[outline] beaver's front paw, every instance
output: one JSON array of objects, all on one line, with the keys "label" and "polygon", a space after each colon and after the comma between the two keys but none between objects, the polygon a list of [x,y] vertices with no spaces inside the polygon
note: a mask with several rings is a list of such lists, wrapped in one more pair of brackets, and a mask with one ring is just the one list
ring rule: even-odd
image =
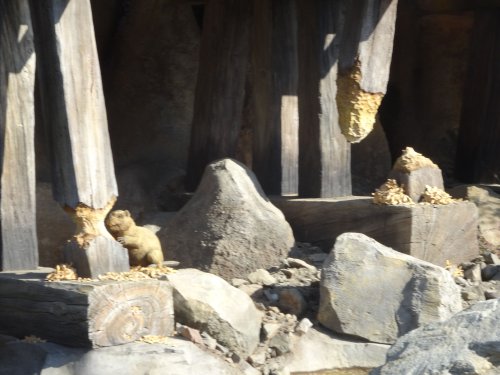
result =
[{"label": "beaver's front paw", "polygon": [[118,237],[117,236],[116,241],[123,245],[127,244],[126,243],[125,237]]}]

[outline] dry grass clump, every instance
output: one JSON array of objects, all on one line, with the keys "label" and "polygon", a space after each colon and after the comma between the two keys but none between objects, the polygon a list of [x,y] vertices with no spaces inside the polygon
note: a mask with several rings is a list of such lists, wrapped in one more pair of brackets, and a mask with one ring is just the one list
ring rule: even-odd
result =
[{"label": "dry grass clump", "polygon": [[449,260],[446,260],[445,267],[445,269],[449,271],[452,275],[454,277],[463,277],[464,275],[464,273],[462,268],[463,267],[452,264]]},{"label": "dry grass clump", "polygon": [[21,341],[32,344],[44,343],[47,341],[43,339],[34,335],[28,335],[30,336],[25,336]]},{"label": "dry grass clump", "polygon": [[450,195],[438,187],[434,187],[426,185],[424,192],[421,197],[420,201],[426,203],[434,204],[439,205],[445,205],[453,203],[458,200],[453,199]]},{"label": "dry grass clump", "polygon": [[96,281],[106,281],[110,280],[115,281],[128,281],[150,279],[160,278],[163,275],[176,272],[176,270],[166,266],[146,267],[142,267],[140,266],[131,268],[131,270],[126,272],[111,272],[98,276],[98,279],[82,278],[78,277],[75,269],[69,265],[61,264],[62,265],[57,265],[55,271],[49,274],[46,278],[47,281],[77,281],[81,282]]},{"label": "dry grass clump", "polygon": [[151,344],[171,344],[171,338],[165,336],[153,335],[145,335],[136,341]]},{"label": "dry grass clump", "polygon": [[386,205],[411,204],[415,203],[409,196],[404,193],[404,189],[401,185],[401,188],[394,179],[389,179],[378,189],[376,189],[375,193],[372,193],[373,199],[374,204]]},{"label": "dry grass clump", "polygon": [[402,172],[408,173],[415,170],[426,167],[435,168],[439,167],[430,159],[417,152],[411,147],[406,147],[402,152],[402,154],[396,161],[393,168],[394,170],[398,170]]}]

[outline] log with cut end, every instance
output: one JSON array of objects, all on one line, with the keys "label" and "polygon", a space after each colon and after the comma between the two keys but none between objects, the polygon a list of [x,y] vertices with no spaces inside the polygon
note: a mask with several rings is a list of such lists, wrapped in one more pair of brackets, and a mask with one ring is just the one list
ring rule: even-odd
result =
[{"label": "log with cut end", "polygon": [[47,272],[35,271],[29,273],[0,273],[0,333],[20,337],[32,335],[59,344],[75,347],[103,347],[128,343],[147,335],[172,336],[174,329],[172,289],[168,282],[150,279],[129,281],[102,281],[80,282],[75,281],[53,282],[43,281]]}]

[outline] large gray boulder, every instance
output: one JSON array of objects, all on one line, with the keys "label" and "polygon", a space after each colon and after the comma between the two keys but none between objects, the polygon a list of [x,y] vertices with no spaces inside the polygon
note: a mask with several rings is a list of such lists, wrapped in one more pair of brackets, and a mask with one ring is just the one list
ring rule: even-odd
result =
[{"label": "large gray boulder", "polygon": [[200,185],[192,198],[158,234],[167,259],[179,260],[182,267],[193,267],[216,274],[228,280],[238,277],[244,277],[249,273],[260,268],[266,269],[279,263],[289,252],[294,245],[293,233],[282,212],[271,203],[264,194],[254,174],[243,165],[230,159],[223,159],[207,166]]},{"label": "large gray boulder", "polygon": [[403,374],[410,375],[425,374],[448,375],[460,375],[472,374],[491,375],[500,374],[500,299],[495,299],[478,303],[443,322],[429,324],[419,328],[398,339],[388,352],[386,364],[372,372],[373,375],[398,375]]},{"label": "large gray boulder", "polygon": [[53,375],[126,375],[149,374],[190,375],[236,375],[241,374],[240,370],[220,357],[201,349],[191,342],[181,339],[169,338],[165,343],[151,344],[139,342],[116,346],[89,350],[71,348],[50,343],[31,344],[18,341],[13,341],[0,346],[0,375],[23,375],[30,374]]},{"label": "large gray boulder", "polygon": [[249,296],[242,291],[232,286],[220,277],[194,269],[184,269],[167,276],[173,287],[175,317],[178,322],[208,333],[223,345],[245,358],[255,349],[259,342],[262,317]]},{"label": "large gray boulder", "polygon": [[391,249],[362,234],[356,233],[346,233],[338,237],[333,249],[324,263],[320,287],[320,304],[318,319],[322,324],[336,332],[359,336],[374,342],[385,343],[394,343],[398,337],[426,323],[445,320],[462,308],[459,288],[455,283],[450,273],[442,268]]}]

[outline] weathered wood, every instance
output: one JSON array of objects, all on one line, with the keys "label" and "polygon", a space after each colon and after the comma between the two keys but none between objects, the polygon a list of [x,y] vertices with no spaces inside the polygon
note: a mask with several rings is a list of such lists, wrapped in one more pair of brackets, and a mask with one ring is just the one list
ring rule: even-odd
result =
[{"label": "weathered wood", "polygon": [[471,43],[472,50],[464,92],[464,96],[457,148],[456,173],[458,178],[466,182],[500,183],[500,159],[497,154],[500,144],[500,91],[500,10],[489,10],[476,13],[474,30]]},{"label": "weathered wood", "polygon": [[[108,261],[116,251],[114,242],[104,225],[104,218],[113,205],[118,194],[106,117],[103,92],[89,0],[52,0],[40,2],[35,0],[31,3],[35,21],[37,51],[40,56],[39,63],[39,81],[43,120],[51,144],[54,198],[70,214],[77,224],[77,232],[74,243],[78,243],[82,249],[95,248],[98,257],[93,257],[83,253],[87,258],[92,276],[95,269],[106,271],[122,271],[129,266],[124,257],[117,258],[115,262]],[[82,261],[75,264],[80,275],[88,275],[87,267],[79,268],[86,263]],[[76,254],[68,260],[81,259],[81,254]],[[103,269],[104,263],[111,268]],[[78,250],[70,246],[69,249]]]},{"label": "weathered wood", "polygon": [[35,58],[32,28],[28,0],[0,0],[0,170],[1,174],[0,191],[0,238],[0,270],[32,269],[38,266],[38,251],[36,231],[35,204],[35,165],[34,142],[34,104]]},{"label": "weathered wood", "polygon": [[436,206],[430,204],[386,206],[372,204],[372,198],[352,197],[350,198],[314,199],[298,199],[276,198],[271,201],[283,212],[292,227],[296,240],[316,244],[326,251],[330,251],[337,237],[344,232],[355,232],[362,233],[393,249],[430,262],[443,267],[447,259],[457,264],[474,258],[479,252],[477,237],[478,214],[476,206],[469,202],[459,202],[448,205]]},{"label": "weathered wood", "polygon": [[252,2],[236,0],[209,1],[205,8],[197,85],[195,95],[194,111],[191,134],[191,140],[186,181],[187,189],[192,191],[197,187],[204,169],[208,163],[220,158],[235,156],[240,131],[242,124],[242,117],[249,49],[250,19]]},{"label": "weathered wood", "polygon": [[372,130],[376,120],[376,115],[386,90],[389,77],[392,54],[397,8],[397,0],[364,0],[360,1],[342,1],[342,6],[345,17],[344,28],[341,35],[339,62],[338,66],[337,91],[336,101],[338,106],[340,127],[342,132],[349,142],[356,143],[365,138]]},{"label": "weathered wood", "polygon": [[329,197],[351,195],[350,146],[341,132],[338,121],[337,105],[335,100],[337,88],[336,82],[337,76],[337,63],[339,55],[340,35],[343,23],[342,15],[340,11],[340,2],[324,1],[297,0],[298,24],[298,50],[299,72],[298,90],[299,106],[299,195],[305,197]]},{"label": "weathered wood", "polygon": [[103,208],[118,195],[106,116],[99,64],[94,36],[92,16],[89,0],[50,0],[32,2],[36,33],[37,51],[39,55],[39,79],[41,94],[43,121],[49,136],[52,154],[54,197],[61,205],[76,208],[79,203],[94,208]]},{"label": "weathered wood", "polygon": [[264,0],[254,0],[254,15],[252,57],[252,76],[254,108],[253,141],[253,159],[252,168],[266,193],[278,195],[291,194],[297,194],[298,190],[298,111],[297,88],[298,72],[297,49],[297,29],[295,1],[285,0],[270,1]]},{"label": "weathered wood", "polygon": [[172,289],[168,282],[155,280],[90,282],[45,282],[44,278],[48,272],[34,271],[26,273],[0,273],[0,333],[21,337],[32,335],[60,344],[75,347],[102,347],[122,344],[134,341],[145,335],[172,336],[174,329],[174,319]]}]

